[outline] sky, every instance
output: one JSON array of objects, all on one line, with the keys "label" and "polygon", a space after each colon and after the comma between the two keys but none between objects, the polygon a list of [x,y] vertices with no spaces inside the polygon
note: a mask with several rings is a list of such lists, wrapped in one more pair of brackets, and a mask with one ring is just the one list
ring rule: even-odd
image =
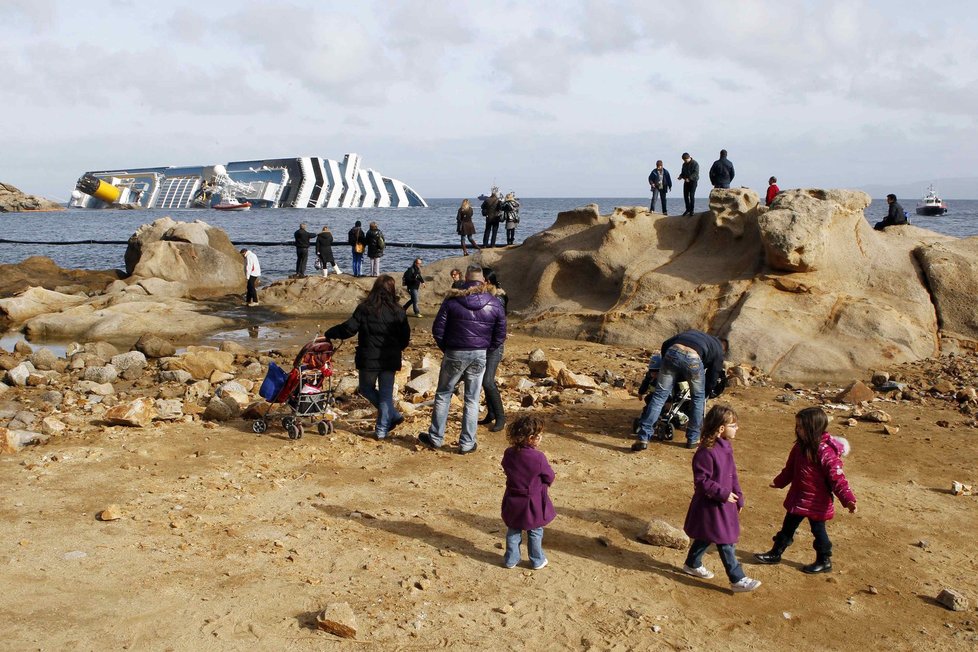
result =
[{"label": "sky", "polygon": [[951,177],[975,177],[978,198],[978,3],[950,0],[924,4],[899,0],[745,0],[654,3],[644,0],[474,1],[408,0],[191,2],[0,0],[0,65],[4,79],[0,116],[3,132],[0,180],[32,193],[64,201],[85,170],[222,163],[227,161],[309,155],[338,159],[350,151],[360,154],[364,165],[406,182],[425,197],[474,197],[495,183],[524,197],[639,197],[648,194],[647,176],[657,158],[677,177],[686,150],[706,169],[725,147],[737,171],[736,183],[763,190],[770,175],[778,176],[781,187],[854,187]]}]

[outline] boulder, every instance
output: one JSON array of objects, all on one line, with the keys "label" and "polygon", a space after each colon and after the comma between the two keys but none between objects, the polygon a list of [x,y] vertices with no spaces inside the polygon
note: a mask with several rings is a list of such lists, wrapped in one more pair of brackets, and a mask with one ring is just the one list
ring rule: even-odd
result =
[{"label": "boulder", "polygon": [[969,342],[972,349],[978,340],[978,314],[974,306],[974,298],[978,293],[978,276],[975,272],[974,260],[978,257],[978,236],[963,239],[934,242],[922,245],[913,250],[913,254],[932,293],[933,301],[941,328],[941,337],[948,340]]},{"label": "boulder", "polygon": [[11,454],[16,452],[25,446],[37,443],[43,440],[43,436],[39,433],[32,431],[23,430],[0,427],[0,454]]},{"label": "boulder", "polygon": [[0,213],[28,211],[59,211],[64,210],[64,205],[38,196],[28,194],[9,184],[0,183]]},{"label": "boulder", "polygon": [[28,359],[36,369],[43,370],[52,370],[59,366],[59,358],[49,349],[45,347],[39,347],[35,352],[30,355]]},{"label": "boulder", "polygon": [[252,355],[253,351],[239,343],[232,340],[223,340],[218,347],[220,351],[228,352],[237,355]]},{"label": "boulder", "polygon": [[938,603],[953,611],[967,611],[969,606],[969,601],[961,592],[948,588],[943,588],[936,598]]},{"label": "boulder", "polygon": [[40,287],[30,287],[16,296],[0,299],[0,323],[21,323],[32,317],[43,314],[58,312],[66,308],[84,303],[88,300],[88,296],[68,295],[53,291]]},{"label": "boulder", "polygon": [[110,359],[110,364],[117,369],[119,373],[124,375],[129,370],[135,367],[140,372],[145,368],[147,361],[146,357],[141,351],[130,351],[125,353],[121,353],[115,356]]},{"label": "boulder", "polygon": [[28,378],[34,370],[33,365],[29,362],[24,362],[19,364],[6,372],[6,379],[12,386],[26,387]]},{"label": "boulder", "polygon": [[875,392],[860,381],[856,380],[852,382],[835,397],[834,401],[840,403],[855,404],[870,401],[875,397]]},{"label": "boulder", "polygon": [[220,422],[227,421],[240,415],[241,411],[241,406],[231,398],[225,397],[214,396],[209,400],[203,415],[203,419],[211,421],[216,421]]},{"label": "boulder", "polygon": [[154,404],[156,409],[157,414],[156,419],[165,421],[169,421],[182,419],[184,415],[183,410],[183,401],[178,399],[156,399]]},{"label": "boulder", "polygon": [[189,383],[193,378],[192,374],[182,369],[177,369],[175,370],[164,370],[159,372],[159,380],[162,382],[173,382],[181,384]]},{"label": "boulder", "polygon": [[149,333],[145,333],[137,341],[135,345],[135,349],[143,354],[148,358],[160,358],[169,357],[175,355],[176,351],[175,347],[169,342]]},{"label": "boulder", "polygon": [[117,347],[109,342],[103,341],[92,341],[84,343],[82,350],[100,359],[103,363],[107,363],[116,355],[120,353]]},{"label": "boulder", "polygon": [[41,432],[45,435],[54,436],[63,434],[67,426],[58,419],[52,416],[49,416],[42,419],[41,426]]},{"label": "boulder", "polygon": [[683,550],[687,549],[689,545],[689,538],[682,530],[674,527],[662,520],[656,519],[650,522],[645,532],[638,536],[639,540],[652,545]]},{"label": "boulder", "polygon": [[118,371],[113,365],[109,364],[99,367],[90,367],[86,368],[83,374],[83,380],[90,381],[99,384],[113,383],[118,377]]},{"label": "boulder", "polygon": [[14,353],[21,355],[29,356],[33,353],[33,349],[30,344],[22,340],[18,340],[14,346]]},{"label": "boulder", "polygon": [[110,424],[134,427],[142,427],[149,426],[156,414],[156,410],[152,399],[146,398],[139,398],[131,402],[122,404],[109,408],[103,416],[104,421]]},{"label": "boulder", "polygon": [[74,390],[83,394],[94,394],[100,396],[110,396],[115,394],[114,386],[110,383],[101,383],[85,380],[81,380],[74,384]]},{"label": "boulder", "polygon": [[196,379],[209,379],[213,371],[231,372],[233,369],[234,355],[230,353],[219,351],[213,348],[192,346],[187,348],[187,352],[177,358],[168,365],[169,370],[182,369],[188,372]]},{"label": "boulder", "polygon": [[589,376],[585,374],[576,374],[565,368],[560,370],[557,376],[557,382],[561,387],[568,388],[585,388],[594,389],[598,388],[598,384]]},{"label": "boulder", "polygon": [[189,295],[197,297],[221,295],[242,290],[245,283],[242,261],[238,252],[224,231],[198,220],[192,223],[176,222],[167,216],[150,224],[139,227],[130,238],[125,255],[126,270],[133,280],[151,279],[180,283]]}]

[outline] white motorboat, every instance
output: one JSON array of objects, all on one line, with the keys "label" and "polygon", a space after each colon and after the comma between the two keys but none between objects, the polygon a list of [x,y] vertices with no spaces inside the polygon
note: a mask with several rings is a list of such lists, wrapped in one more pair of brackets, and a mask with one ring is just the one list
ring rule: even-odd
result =
[{"label": "white motorboat", "polygon": [[940,216],[946,214],[948,210],[946,203],[940,197],[933,187],[932,184],[923,199],[916,205],[916,214],[924,216]]}]

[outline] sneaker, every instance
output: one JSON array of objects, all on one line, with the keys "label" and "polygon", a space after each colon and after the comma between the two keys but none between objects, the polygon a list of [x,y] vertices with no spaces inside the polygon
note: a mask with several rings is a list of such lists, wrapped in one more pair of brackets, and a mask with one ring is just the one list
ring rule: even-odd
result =
[{"label": "sneaker", "polygon": [[423,315],[419,313],[414,315],[416,319],[417,318],[423,318]]},{"label": "sneaker", "polygon": [[549,560],[545,558],[541,564],[532,567],[533,570],[540,570],[544,568],[549,564]]},{"label": "sneaker", "polygon": [[638,452],[646,450],[648,447],[648,443],[642,440],[638,440],[631,445],[631,450],[634,452]]},{"label": "sneaker", "polygon": [[518,561],[517,563],[513,563],[511,564],[504,561],[503,563],[503,567],[507,569],[511,569],[516,567],[518,565]]},{"label": "sneaker", "polygon": [[751,592],[758,588],[762,583],[758,580],[747,577],[745,577],[737,582],[731,584],[731,590],[734,592]]},{"label": "sneaker", "polygon": [[417,436],[418,441],[424,446],[432,450],[439,450],[441,446],[435,444],[428,433],[422,433]]},{"label": "sneaker", "polygon": [[696,568],[692,568],[684,564],[682,570],[685,574],[704,579],[711,579],[714,577],[714,573],[702,565]]},{"label": "sneaker", "polygon": [[477,443],[476,443],[469,449],[463,449],[459,448],[458,453],[460,455],[465,455],[477,451],[478,447]]},{"label": "sneaker", "polygon": [[389,427],[389,431],[393,431],[395,428],[403,423],[405,419],[403,414],[396,419],[391,422]]}]

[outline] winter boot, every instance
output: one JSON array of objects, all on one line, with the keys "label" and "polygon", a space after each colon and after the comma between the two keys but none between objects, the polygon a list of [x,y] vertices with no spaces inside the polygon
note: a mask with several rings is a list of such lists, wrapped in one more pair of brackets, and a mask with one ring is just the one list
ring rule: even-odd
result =
[{"label": "winter boot", "polygon": [[831,558],[831,554],[821,553],[817,553],[816,561],[812,564],[803,566],[801,570],[805,573],[812,574],[831,572],[832,568]]},{"label": "winter boot", "polygon": [[491,401],[490,413],[494,416],[495,424],[490,429],[491,432],[498,432],[504,429],[506,422],[506,418],[501,397],[497,390],[491,398],[487,392],[487,399]]},{"label": "winter boot", "polygon": [[790,541],[786,543],[779,540],[777,536],[774,539],[774,544],[771,550],[765,553],[759,553],[754,555],[755,559],[762,564],[779,564],[783,553],[790,544]]}]

